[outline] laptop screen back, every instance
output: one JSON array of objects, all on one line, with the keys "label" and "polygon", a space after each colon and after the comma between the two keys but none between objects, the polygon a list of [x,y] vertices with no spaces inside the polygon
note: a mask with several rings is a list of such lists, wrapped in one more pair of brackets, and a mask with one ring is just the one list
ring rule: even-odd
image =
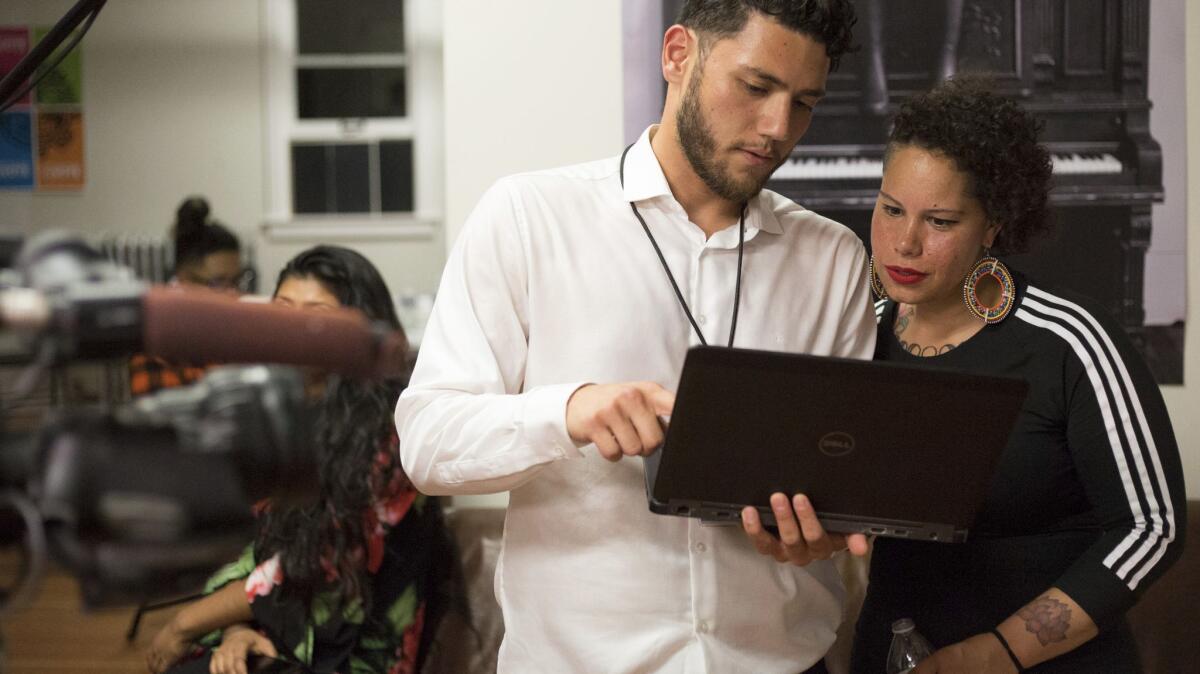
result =
[{"label": "laptop screen back", "polygon": [[698,347],[689,351],[678,390],[675,408],[650,490],[653,501],[663,504],[680,501],[765,506],[773,492],[807,493],[820,513],[859,518],[942,523],[967,528],[986,496],[996,461],[1007,439],[1028,387],[1024,381],[900,365],[748,350]]}]

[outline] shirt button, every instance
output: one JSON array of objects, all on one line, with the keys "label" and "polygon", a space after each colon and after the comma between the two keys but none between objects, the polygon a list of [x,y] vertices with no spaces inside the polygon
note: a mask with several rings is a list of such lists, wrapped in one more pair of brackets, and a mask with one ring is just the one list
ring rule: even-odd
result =
[{"label": "shirt button", "polygon": [[698,542],[695,546],[696,551],[701,553],[705,552],[707,548],[706,544],[702,542]]},{"label": "shirt button", "polygon": [[707,622],[702,621],[697,624],[697,631],[701,633],[707,633],[709,629]]},{"label": "shirt button", "polygon": [[702,314],[701,314],[697,316],[697,322],[701,325],[702,325],[706,323],[706,316]]}]

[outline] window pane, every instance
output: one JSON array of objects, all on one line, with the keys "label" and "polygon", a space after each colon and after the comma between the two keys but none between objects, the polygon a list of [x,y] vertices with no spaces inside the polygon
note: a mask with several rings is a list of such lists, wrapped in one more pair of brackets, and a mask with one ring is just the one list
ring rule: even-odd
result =
[{"label": "window pane", "polygon": [[335,211],[341,213],[362,213],[370,211],[370,182],[368,151],[368,146],[364,144],[334,146],[335,168],[334,182],[335,188]]},{"label": "window pane", "polygon": [[307,213],[361,213],[370,211],[370,182],[368,155],[368,146],[364,144],[320,145],[298,144],[292,146],[293,198],[293,211],[298,214]]},{"label": "window pane", "polygon": [[293,211],[297,213],[325,213],[331,210],[328,198],[326,146],[320,145],[292,145],[292,167]]},{"label": "window pane", "polygon": [[404,68],[301,68],[297,70],[298,115],[302,119],[380,117],[406,117],[406,80]]},{"label": "window pane", "polygon": [[380,142],[380,163],[382,208],[383,212],[412,212],[414,207],[413,144],[410,140]]},{"label": "window pane", "polygon": [[376,53],[403,53],[404,46],[403,0],[296,0],[298,48],[299,54]]}]

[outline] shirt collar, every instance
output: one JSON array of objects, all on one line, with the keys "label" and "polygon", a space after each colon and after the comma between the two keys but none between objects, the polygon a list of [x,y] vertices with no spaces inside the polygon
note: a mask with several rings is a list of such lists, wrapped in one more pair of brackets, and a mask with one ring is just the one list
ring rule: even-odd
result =
[{"label": "shirt collar", "polygon": [[[664,173],[651,145],[651,135],[659,129],[658,125],[650,125],[641,135],[625,156],[623,194],[626,201],[635,203],[663,196],[674,199]],[[748,239],[752,232],[760,230],[774,234],[782,233],[782,228],[771,205],[771,200],[763,191],[749,200],[745,222]]]},{"label": "shirt collar", "polygon": [[625,156],[623,193],[625,200],[634,203],[661,196],[668,196],[672,194],[668,183],[651,145],[651,134],[658,129],[658,125],[651,125],[641,135]]}]

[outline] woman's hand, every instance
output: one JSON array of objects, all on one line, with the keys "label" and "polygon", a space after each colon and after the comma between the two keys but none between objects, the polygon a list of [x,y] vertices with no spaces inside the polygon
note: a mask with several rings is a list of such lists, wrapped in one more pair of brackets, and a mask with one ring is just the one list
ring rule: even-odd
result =
[{"label": "woman's hand", "polygon": [[277,658],[277,652],[273,644],[269,639],[247,625],[239,624],[228,627],[224,632],[220,646],[213,649],[209,669],[210,674],[248,674],[249,668],[247,662],[250,654]]},{"label": "woman's hand", "polygon": [[149,671],[153,674],[160,674],[168,669],[187,653],[191,646],[191,641],[183,632],[179,625],[177,620],[173,619],[160,629],[154,637],[146,655],[146,664]]},{"label": "woman's hand", "polygon": [[980,634],[938,650],[929,657],[921,661],[912,674],[1014,674],[1017,669],[997,639],[992,634]]}]

